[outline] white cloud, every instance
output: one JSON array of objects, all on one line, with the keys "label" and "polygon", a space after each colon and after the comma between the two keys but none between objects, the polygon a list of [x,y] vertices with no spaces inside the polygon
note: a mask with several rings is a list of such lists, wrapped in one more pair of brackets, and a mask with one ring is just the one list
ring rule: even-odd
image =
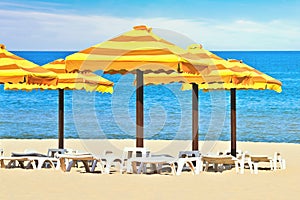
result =
[{"label": "white cloud", "polygon": [[171,41],[185,47],[189,43],[202,43],[204,47],[210,50],[291,50],[298,50],[300,45],[298,38],[300,34],[300,27],[298,22],[275,20],[268,22],[258,22],[239,19],[235,21],[231,21],[203,19],[194,20],[184,19],[156,18],[119,18],[119,17],[95,15],[87,16],[44,13],[46,12],[20,11],[0,10],[0,25],[1,29],[0,36],[0,43],[4,43],[9,50],[79,50],[108,39],[131,29],[134,25],[143,24],[162,29],[173,30],[184,35],[179,36],[169,31],[162,32],[161,30],[154,29],[154,31],[158,31],[160,35]]}]

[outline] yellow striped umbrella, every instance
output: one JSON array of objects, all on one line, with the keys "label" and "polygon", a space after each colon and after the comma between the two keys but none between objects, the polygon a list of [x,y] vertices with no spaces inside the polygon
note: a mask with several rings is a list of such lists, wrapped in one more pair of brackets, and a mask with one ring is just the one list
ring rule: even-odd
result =
[{"label": "yellow striped umbrella", "polygon": [[35,89],[48,90],[59,90],[59,117],[58,115],[59,121],[59,143],[58,148],[64,148],[64,140],[63,142],[64,136],[64,90],[79,90],[94,91],[106,93],[113,93],[113,82],[103,78],[93,73],[84,73],[86,74],[78,73],[67,73],[65,67],[65,60],[59,59],[42,66],[43,68],[57,73],[58,79],[58,84],[55,86],[50,85],[50,86],[45,85],[29,84],[11,84],[7,83],[3,86],[5,90],[31,90]]},{"label": "yellow striped umbrella", "polygon": [[119,36],[98,44],[86,49],[73,54],[66,57],[66,68],[68,72],[79,71],[93,71],[102,70],[106,73],[114,74],[118,73],[122,74],[131,73],[136,73],[136,69],[142,71],[145,73],[167,73],[178,72],[197,73],[196,69],[180,56],[187,53],[186,51],[175,45],[161,38],[153,33],[151,28],[147,28],[146,26],[135,26],[134,29]]},{"label": "yellow striped umbrella", "polygon": [[[200,74],[196,75],[195,74],[183,73],[180,74],[176,73],[172,73],[167,76],[161,74],[157,74],[151,73],[145,75],[144,79],[145,85],[158,84],[167,84],[177,82],[183,83],[182,88],[184,90],[188,90],[192,89],[191,83],[197,84],[199,89],[211,90],[220,89],[224,89],[229,90],[233,88],[240,89],[262,89],[260,90],[268,89],[273,90],[277,92],[281,92],[281,82],[253,68],[246,64],[241,61],[232,59],[226,60],[202,48],[202,46],[198,44],[194,44],[188,47],[188,51],[193,55],[189,54],[184,55],[188,61],[192,63],[198,70]],[[202,68],[197,66],[197,59],[204,63],[206,59],[209,66]]]},{"label": "yellow striped umbrella", "polygon": [[56,73],[46,70],[35,64],[18,56],[17,56],[6,50],[4,45],[0,43],[0,83],[21,83],[25,82],[29,84],[48,85],[57,85],[57,77]]},{"label": "yellow striped umbrella", "polygon": [[[234,156],[236,152],[236,89],[241,90],[245,89],[246,90],[251,89],[260,90],[269,89],[278,92],[282,92],[282,83],[279,81],[249,66],[238,60],[225,60],[218,56],[202,48],[202,45],[194,44],[188,47],[190,53],[183,56],[196,67],[200,73],[199,75],[184,73],[179,74],[177,73],[172,73],[167,76],[151,73],[145,75],[144,79],[145,85],[158,84],[167,84],[175,82],[183,83],[182,86],[182,90],[188,90],[193,89],[193,139],[193,149],[198,149],[198,124],[198,89],[211,90],[230,90],[231,92],[231,151]],[[199,59],[201,63],[207,62],[208,66],[204,68],[198,65]]]},{"label": "yellow striped umbrella", "polygon": [[[184,55],[189,53],[177,46],[161,38],[152,32],[152,29],[142,25],[143,26],[135,26],[132,30],[121,35],[66,57],[66,68],[68,72],[79,71],[91,71],[102,70],[106,73],[114,74],[117,73],[123,74],[130,73],[136,73],[136,81],[137,79],[136,90],[136,147],[143,147],[143,142],[144,132],[143,128],[144,124],[143,103],[143,74],[152,73],[160,73],[169,74],[173,72],[183,73],[181,72],[197,74],[197,70],[189,61],[182,57]],[[209,64],[197,61],[197,67],[203,69]]]},{"label": "yellow striped umbrella", "polygon": [[58,81],[57,85],[53,85],[47,86],[48,85],[26,84],[5,84],[5,89],[12,90],[31,90],[35,89],[48,90],[55,90],[59,89],[68,90],[79,90],[94,91],[106,93],[113,93],[113,82],[112,82],[93,73],[67,73],[65,69],[65,60],[61,59],[56,60],[42,66],[42,68],[46,69],[53,72],[57,72]]}]

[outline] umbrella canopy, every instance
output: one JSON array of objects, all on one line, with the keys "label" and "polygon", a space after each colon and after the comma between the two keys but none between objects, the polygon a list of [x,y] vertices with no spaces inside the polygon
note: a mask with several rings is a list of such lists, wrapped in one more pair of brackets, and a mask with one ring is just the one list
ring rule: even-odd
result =
[{"label": "umbrella canopy", "polygon": [[44,90],[48,89],[53,90],[59,90],[59,110],[58,114],[59,122],[59,143],[58,148],[64,148],[64,89],[71,90],[85,90],[90,92],[95,91],[105,93],[113,93],[113,82],[110,81],[95,74],[91,73],[87,73],[83,74],[79,73],[66,73],[65,66],[65,60],[59,59],[42,66],[44,68],[57,73],[58,79],[58,84],[55,86],[49,86],[33,84],[10,84],[6,83],[4,87],[5,90],[27,90],[40,89]]},{"label": "umbrella canopy", "polygon": [[[135,26],[132,30],[121,35],[66,57],[66,68],[68,72],[79,71],[90,71],[103,70],[104,73],[117,74],[136,73],[136,126],[136,147],[143,147],[144,128],[143,99],[143,74],[152,73],[161,73],[165,74],[176,73],[189,73],[198,74],[197,68],[196,68],[186,59],[182,57],[189,54],[187,51],[161,38],[152,32],[152,29],[142,25],[143,26]],[[207,62],[202,63],[198,59],[197,63],[197,67],[204,69],[208,65]]]},{"label": "umbrella canopy", "polygon": [[57,85],[53,85],[47,86],[48,85],[26,84],[5,84],[5,89],[12,90],[29,90],[36,89],[55,90],[59,89],[68,90],[79,90],[94,91],[106,93],[113,93],[113,82],[112,82],[93,73],[67,73],[65,69],[65,60],[61,59],[56,60],[42,66],[42,68],[46,69],[53,72],[57,73],[58,81]]},{"label": "umbrella canopy", "polygon": [[[212,90],[220,89],[224,89],[229,90],[233,88],[238,89],[268,89],[273,90],[277,92],[281,92],[281,82],[253,68],[239,60],[229,59],[231,60],[226,60],[202,48],[202,46],[198,44],[190,45],[188,49],[190,53],[187,59],[192,63],[196,63],[194,66],[198,68],[197,64],[197,59],[204,63],[207,59],[208,67],[198,69],[200,73],[199,75],[184,73],[179,74],[177,73],[172,73],[167,76],[160,74],[149,74],[145,75],[144,79],[145,85],[158,84],[167,84],[177,82],[183,83],[182,88],[184,90],[188,90],[192,89],[192,85],[189,83],[194,83],[198,85],[199,89]],[[195,56],[190,56],[192,54]]]},{"label": "umbrella canopy", "polygon": [[145,73],[167,73],[178,72],[197,73],[197,70],[185,59],[183,59],[181,55],[188,53],[179,47],[161,38],[153,33],[151,28],[147,28],[146,26],[135,26],[132,30],[109,40],[98,44],[86,49],[70,55],[66,57],[66,68],[68,72],[79,71],[93,71],[102,70],[106,73],[114,74],[119,73],[119,74],[134,73],[138,70],[142,71]]},{"label": "umbrella canopy", "polygon": [[[195,64],[194,66],[197,67],[201,75],[182,73],[181,74],[175,73],[170,74],[167,76],[160,74],[153,74],[153,73],[145,75],[144,79],[145,85],[158,84],[167,84],[175,82],[183,83],[182,90],[193,90],[193,102],[192,106],[193,112],[193,150],[198,150],[198,89],[211,90],[218,90],[223,89],[231,91],[231,151],[232,155],[236,155],[236,89],[253,89],[260,90],[269,89],[277,92],[281,92],[281,82],[237,60],[229,60],[227,61],[216,55],[202,48],[201,45],[194,44],[188,47],[189,52],[194,55],[188,54],[186,59]],[[198,60],[204,63],[206,59],[209,67],[203,68],[197,66]]]},{"label": "umbrella canopy", "polygon": [[48,85],[57,85],[57,77],[56,73],[46,70],[35,64],[18,56],[17,56],[10,52],[6,50],[5,46],[2,44],[0,44],[0,83],[21,83],[25,82],[29,84]]}]

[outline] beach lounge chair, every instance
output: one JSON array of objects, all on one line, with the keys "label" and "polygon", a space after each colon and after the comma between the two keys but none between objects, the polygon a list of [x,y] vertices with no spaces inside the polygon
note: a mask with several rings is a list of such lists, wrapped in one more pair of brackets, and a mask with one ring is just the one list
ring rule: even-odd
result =
[{"label": "beach lounge chair", "polygon": [[258,167],[259,163],[269,163],[270,165],[270,169],[273,170],[273,158],[266,155],[250,155],[249,159],[248,160],[249,165],[251,173],[257,174],[258,172]]},{"label": "beach lounge chair", "polygon": [[232,165],[234,165],[237,173],[239,173],[238,161],[239,161],[238,159],[230,155],[203,155],[201,156],[201,160],[205,166],[205,171],[208,171],[209,164],[213,164],[215,172],[216,171],[223,171],[225,167],[225,165],[229,166],[231,168]]},{"label": "beach lounge chair", "polygon": [[[151,165],[151,170],[154,172],[161,173],[162,169],[167,167],[171,168],[172,174],[175,175],[180,175],[184,166],[187,165],[193,174],[199,174],[201,167],[202,167],[200,157],[189,157],[175,158],[170,156],[162,155],[161,156],[157,155],[152,155],[154,156],[144,157],[133,157],[128,160],[132,163],[133,174],[134,173],[140,174],[142,173],[146,173],[147,171],[147,164]],[[195,168],[193,162],[197,163]],[[137,164],[141,164],[138,167]]]},{"label": "beach lounge chair", "polygon": [[171,168],[173,174],[174,173],[175,174],[176,173],[175,166],[173,168],[172,163],[174,163],[176,159],[173,157],[162,155],[161,156],[155,155],[157,156],[139,157],[133,157],[127,160],[132,164],[132,173],[136,173],[139,174],[143,173],[147,173],[147,165],[151,165],[151,168],[150,168],[152,172],[161,173],[163,166],[167,165],[167,167]]},{"label": "beach lounge chair", "polygon": [[257,174],[258,173],[259,163],[269,163],[270,165],[270,169],[276,171],[278,167],[278,164],[280,169],[286,169],[286,163],[284,159],[282,159],[281,154],[277,152],[275,152],[273,156],[274,157],[272,157],[265,155],[250,155],[249,161],[249,165],[250,167],[251,173]]},{"label": "beach lounge chair", "polygon": [[[28,158],[28,160],[35,161],[33,162],[35,163],[31,162],[32,168],[40,170],[46,164],[50,164],[50,167],[55,169],[59,169],[60,162],[59,159],[58,159],[54,157],[50,157],[46,155],[42,154],[32,150],[26,150],[22,153],[18,153],[12,152],[12,153],[11,157]],[[16,159],[15,160],[16,162]]]},{"label": "beach lounge chair", "polygon": [[[32,165],[33,169],[36,169],[35,161],[27,157],[7,157],[1,156],[0,158],[0,162],[1,168],[8,168],[17,167],[16,162],[18,162],[18,166],[22,167],[20,168],[29,169]],[[5,166],[5,161],[10,161],[6,164]],[[26,166],[25,163],[25,162],[28,162]]]},{"label": "beach lounge chair", "polygon": [[[89,162],[92,162],[93,164],[93,161],[97,160],[99,164],[101,172],[104,173],[104,167],[103,167],[101,159],[98,158],[92,154],[88,153],[79,153],[75,154],[58,154],[57,157],[59,158],[60,162],[60,167],[62,171],[66,172],[70,172],[71,168],[74,166],[75,162],[77,162],[81,161],[83,164],[86,172],[91,172],[89,164]],[[68,164],[66,167],[66,160]]]}]

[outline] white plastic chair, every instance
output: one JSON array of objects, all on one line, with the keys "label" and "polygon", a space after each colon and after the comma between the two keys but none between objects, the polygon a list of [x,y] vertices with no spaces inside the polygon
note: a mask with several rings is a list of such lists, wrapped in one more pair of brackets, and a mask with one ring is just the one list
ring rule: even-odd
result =
[{"label": "white plastic chair", "polygon": [[136,157],[146,157],[150,156],[150,152],[145,148],[141,147],[126,147],[123,149],[123,153],[121,159],[120,171],[121,175],[125,169],[127,173],[132,173],[132,166],[130,161],[127,161],[131,158]]},{"label": "white plastic chair", "polygon": [[[182,169],[183,171],[184,166],[189,166],[193,174],[199,174],[203,167],[202,161],[201,161],[200,157],[182,157],[180,158],[179,158],[175,161],[171,163],[170,163],[173,175],[181,175]],[[177,165],[177,169],[175,169],[175,162]],[[193,163],[194,161],[195,165]]]},{"label": "white plastic chair", "polygon": [[280,169],[286,169],[286,164],[285,159],[282,159],[281,154],[277,152],[274,153],[273,162],[273,166],[274,170],[277,170],[277,165],[279,162]]},{"label": "white plastic chair", "polygon": [[93,161],[92,167],[91,171],[94,172],[96,167],[97,167],[97,163],[100,161],[103,163],[101,164],[100,165],[101,172],[102,170],[104,174],[108,174],[110,173],[110,169],[114,164],[118,163],[121,168],[122,161],[120,157],[114,155],[112,151],[105,150],[107,151],[104,151],[103,155],[99,155],[95,156],[99,159]]},{"label": "white plastic chair", "polygon": [[[201,153],[199,151],[195,151],[196,150],[192,151],[181,151],[179,152],[179,156],[177,157],[182,158],[187,158],[196,157],[200,158]],[[185,162],[184,161],[184,159],[181,159],[183,161],[180,161],[180,159],[177,161],[179,161],[178,164],[180,163],[180,166],[178,166],[179,171],[191,169],[191,167],[186,165],[185,163],[181,168],[181,162]],[[193,162],[194,167],[195,167],[200,170],[203,170],[199,168],[199,166],[197,166],[197,164],[196,160],[194,161]],[[200,165],[200,163],[198,164]]]},{"label": "white plastic chair", "polygon": [[245,164],[248,164],[249,165],[248,161],[249,161],[250,156],[246,150],[245,152],[237,154],[237,156],[235,162],[236,173],[243,174],[244,174]]}]

